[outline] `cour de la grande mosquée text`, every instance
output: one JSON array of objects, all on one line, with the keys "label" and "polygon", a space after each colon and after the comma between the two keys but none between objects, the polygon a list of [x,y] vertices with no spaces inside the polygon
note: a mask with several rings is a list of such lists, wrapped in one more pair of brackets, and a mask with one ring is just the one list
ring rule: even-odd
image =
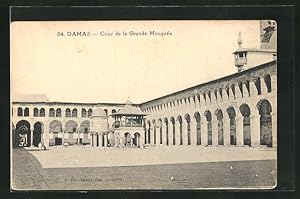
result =
[{"label": "cour de la grande mosqu\u00e9e text", "polygon": [[166,37],[171,36],[173,35],[172,31],[157,31],[153,30],[147,31],[142,30],[144,31],[101,31],[97,32],[83,31],[62,31],[57,32],[57,36],[65,37],[63,36],[72,37],[88,37],[92,36],[109,37],[114,37],[112,36],[119,37],[123,36],[130,37],[140,37],[145,36],[162,37]]}]

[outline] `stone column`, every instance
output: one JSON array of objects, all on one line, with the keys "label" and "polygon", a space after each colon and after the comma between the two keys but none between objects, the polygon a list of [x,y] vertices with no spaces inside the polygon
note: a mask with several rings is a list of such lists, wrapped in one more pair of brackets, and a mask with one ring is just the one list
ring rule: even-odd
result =
[{"label": "stone column", "polygon": [[200,93],[200,106],[203,107],[206,105],[206,100],[205,102],[204,94],[202,93]]},{"label": "stone column", "polygon": [[146,126],[145,130],[145,134],[144,143],[147,144],[148,142],[148,128]]},{"label": "stone column", "polygon": [[272,114],[271,112],[272,118],[272,147],[277,148],[277,114],[278,113],[274,112]]},{"label": "stone column", "polygon": [[124,141],[123,143],[124,136],[119,136],[119,140],[120,146],[124,146]]},{"label": "stone column", "polygon": [[228,100],[228,95],[225,88],[222,88],[222,96],[223,102],[227,102]]},{"label": "stone column", "polygon": [[65,130],[66,129],[62,128],[62,144],[64,147],[65,139]]},{"label": "stone column", "polygon": [[236,121],[236,142],[237,146],[242,146],[244,142],[243,141],[243,116],[241,114],[237,114]]},{"label": "stone column", "polygon": [[106,132],[104,135],[104,147],[107,147],[108,145],[108,136]]},{"label": "stone column", "polygon": [[256,146],[260,146],[260,115],[256,113],[252,113],[250,116],[250,126],[251,142],[251,146],[258,147]]},{"label": "stone column", "polygon": [[269,92],[267,92],[267,87],[265,81],[264,82],[264,77],[260,77],[261,90],[261,94],[263,95]]},{"label": "stone column", "polygon": [[33,134],[34,128],[31,128],[30,131],[30,147],[33,147]]},{"label": "stone column", "polygon": [[180,125],[178,121],[176,121],[175,124],[175,145],[180,146]]},{"label": "stone column", "polygon": [[243,89],[243,97],[249,97],[249,93],[247,87],[245,86],[247,85],[243,83],[242,87]]},{"label": "stone column", "polygon": [[98,133],[98,147],[102,147],[103,145],[103,134],[102,133]]},{"label": "stone column", "polygon": [[159,125],[156,129],[156,146],[160,146],[160,133],[162,132],[160,132],[162,129],[161,130]]},{"label": "stone column", "polygon": [[207,132],[208,128],[208,124],[207,126],[208,123],[206,119],[204,117],[201,122],[201,145],[203,146],[207,146],[208,144],[208,130]]},{"label": "stone column", "polygon": [[227,112],[224,112],[223,117],[223,130],[224,142],[224,146],[229,146],[230,144],[230,119]]},{"label": "stone column", "polygon": [[154,130],[155,126],[154,126],[150,128],[151,138],[150,142],[152,146],[153,144],[154,146],[154,139],[155,141],[154,137],[155,139],[154,134],[155,131]]},{"label": "stone column", "polygon": [[81,130],[77,129],[77,145],[81,144],[80,143],[80,131]]},{"label": "stone column", "polygon": [[97,147],[97,134],[95,133],[93,133],[93,147]]},{"label": "stone column", "polygon": [[212,116],[213,120],[212,118],[212,146],[214,146],[218,145],[218,121],[216,117],[217,116]]},{"label": "stone column", "polygon": [[164,121],[162,124],[162,145],[165,146],[166,146],[166,125]]},{"label": "stone column", "polygon": [[182,133],[183,143],[182,141],[183,146],[187,146],[188,144],[188,132],[187,125],[188,125],[186,121],[183,121],[182,124]]},{"label": "stone column", "polygon": [[257,87],[256,89],[255,81],[257,81],[257,79],[253,79],[249,82],[250,92],[250,97],[252,98],[257,96],[258,94]]},{"label": "stone column", "polygon": [[242,94],[240,88],[238,84],[236,84],[234,85],[235,91],[235,98],[238,99],[242,98]]},{"label": "stone column", "polygon": [[44,141],[43,140],[43,145],[47,148],[49,148],[49,124],[45,124],[43,131]]},{"label": "stone column", "polygon": [[192,146],[196,146],[197,144],[197,123],[195,119],[192,123],[191,121],[190,127],[191,143]]},{"label": "stone column", "polygon": [[276,96],[277,94],[276,90],[277,92],[277,75],[275,74],[273,74],[269,77],[271,77],[271,92],[274,92],[275,94]]},{"label": "stone column", "polygon": [[[231,101],[235,99],[234,96],[234,94],[231,87],[229,89],[229,96],[228,100]],[[234,87],[235,89],[235,86]]]}]

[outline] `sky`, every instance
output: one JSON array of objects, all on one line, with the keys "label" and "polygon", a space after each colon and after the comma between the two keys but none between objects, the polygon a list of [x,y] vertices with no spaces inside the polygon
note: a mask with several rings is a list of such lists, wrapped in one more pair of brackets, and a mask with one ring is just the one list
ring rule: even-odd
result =
[{"label": "sky", "polygon": [[[11,89],[12,97],[22,94],[45,94],[52,101],[67,102],[104,103],[108,102],[115,103],[123,103],[128,99],[135,103],[140,103],[215,79],[237,72],[234,63],[233,53],[238,47],[237,41],[239,31],[242,36],[242,46],[246,48],[258,48],[260,44],[260,38],[259,21],[182,21],[99,21],[55,22],[12,22],[11,27]],[[68,32],[85,32],[87,36],[68,36]],[[129,34],[130,31],[137,32],[146,32],[148,35],[134,36]],[[150,31],[170,33],[172,35],[149,35]],[[112,33],[112,36],[101,36],[100,32]],[[129,33],[124,37],[123,32]]]}]

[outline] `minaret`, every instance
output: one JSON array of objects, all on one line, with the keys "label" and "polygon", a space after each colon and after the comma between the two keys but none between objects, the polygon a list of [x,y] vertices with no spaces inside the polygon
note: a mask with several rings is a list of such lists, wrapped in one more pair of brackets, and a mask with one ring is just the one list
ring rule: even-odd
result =
[{"label": "minaret", "polygon": [[237,66],[238,72],[245,70],[247,67],[247,52],[243,49],[242,45],[242,41],[241,32],[239,32],[238,37],[238,38],[237,42],[239,46],[237,50],[237,51],[234,52],[234,59],[235,63],[234,61],[236,68]]},{"label": "minaret", "polygon": [[237,67],[237,72],[239,72],[270,62],[276,60],[276,55],[277,53],[275,49],[271,49],[253,48],[243,48],[242,45],[242,39],[240,31],[239,33],[237,42],[239,46],[237,50],[233,53],[234,55],[234,62],[236,69]]}]

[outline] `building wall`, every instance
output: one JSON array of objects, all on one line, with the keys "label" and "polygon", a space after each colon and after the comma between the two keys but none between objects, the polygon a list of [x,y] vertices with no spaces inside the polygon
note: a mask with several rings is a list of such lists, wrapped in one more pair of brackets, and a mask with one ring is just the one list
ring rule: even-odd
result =
[{"label": "building wall", "polygon": [[[175,135],[176,145],[180,145],[180,130],[183,135],[182,145],[197,145],[197,123],[195,118],[195,114],[199,113],[201,118],[198,127],[201,126],[201,145],[208,145],[208,129],[212,128],[212,145],[218,145],[218,131],[223,128],[224,145],[230,145],[230,128],[235,126],[230,124],[228,109],[232,106],[236,115],[234,119],[235,122],[237,145],[243,145],[244,141],[244,117],[240,111],[241,107],[245,107],[245,103],[250,109],[250,120],[251,146],[257,146],[261,145],[261,128],[263,128],[260,123],[261,116],[259,110],[260,104],[266,104],[265,101],[269,102],[272,110],[270,114],[272,119],[272,146],[277,147],[277,70],[276,61],[274,61],[258,67],[257,67],[214,81],[210,82],[163,97],[141,104],[142,111],[146,114],[147,133],[146,137],[150,137],[150,141],[145,141],[153,146],[155,141],[161,143],[157,132],[162,128],[162,142],[165,146],[167,140],[173,140],[173,127],[171,121],[173,117],[175,120]],[[209,111],[211,114],[211,124],[207,125],[208,122],[206,116]],[[223,120],[217,120],[217,112],[222,112]],[[261,85],[259,90],[256,85],[258,81]],[[188,143],[188,131],[190,134],[190,143]],[[182,125],[180,128],[180,117],[182,120]],[[269,79],[268,84],[264,79]],[[187,130],[188,126],[190,127],[190,131]],[[272,88],[268,91],[268,86]],[[187,121],[190,117],[189,125]]]},{"label": "building wall", "polygon": [[[235,145],[240,146],[245,145],[245,141],[250,135],[251,141],[250,146],[260,146],[271,140],[271,144],[267,146],[277,147],[277,65],[276,60],[268,63],[216,80],[190,88],[140,104],[141,110],[146,114],[145,123],[145,128],[140,131],[140,144],[160,146],[171,146],[175,137],[175,145],[197,145],[204,146],[211,145]],[[108,116],[114,110],[119,111],[125,104],[89,104],[55,103],[30,103],[14,102],[12,105],[12,123],[15,128],[20,120],[27,120],[30,124],[31,137],[32,136],[33,126],[36,122],[41,122],[43,125],[42,141],[46,146],[53,145],[56,137],[64,139],[64,141],[73,144],[78,143],[78,138],[85,138],[86,143],[91,144],[92,140],[104,142],[110,136],[101,133],[92,135],[77,131],[73,133],[69,133],[65,135],[66,124],[71,121],[77,125],[77,129],[84,122],[91,122],[89,117],[81,118],[81,111],[82,108],[95,110],[98,106],[107,111]],[[49,124],[55,120],[61,123],[63,132],[49,133]],[[62,112],[62,117],[49,117],[49,112],[50,108],[61,108]],[[19,107],[24,108],[29,108],[29,117],[17,116],[17,110]],[[45,117],[34,117],[33,112],[34,108],[45,108]],[[77,117],[65,117],[65,110],[68,108],[72,109],[77,108]],[[110,129],[114,121],[110,115],[108,121]],[[250,110],[250,114],[245,116],[243,111],[248,107]],[[126,131],[118,132],[122,138]],[[235,139],[234,144],[231,143],[230,139]],[[134,133],[135,131],[128,130],[127,132]],[[172,135],[175,129],[175,136]],[[172,122],[174,118],[174,127]],[[234,138],[230,137],[234,134]]]}]

